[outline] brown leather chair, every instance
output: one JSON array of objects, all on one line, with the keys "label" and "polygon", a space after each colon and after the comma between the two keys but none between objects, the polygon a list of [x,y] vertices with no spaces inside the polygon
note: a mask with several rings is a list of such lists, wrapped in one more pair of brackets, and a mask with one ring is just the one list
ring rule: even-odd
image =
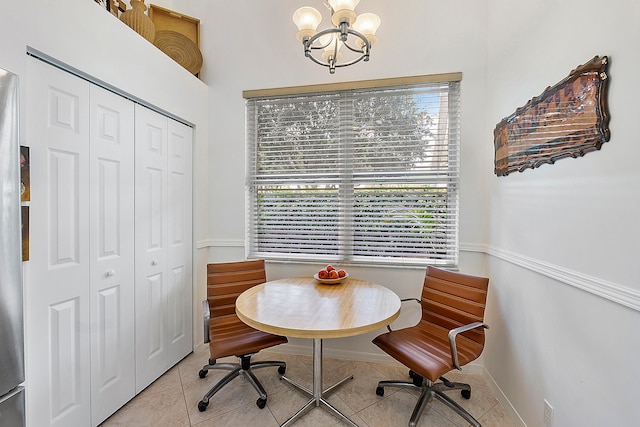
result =
[{"label": "brown leather chair", "polygon": [[395,359],[410,369],[409,374],[411,381],[380,381],[375,393],[383,397],[385,387],[392,386],[420,390],[421,394],[410,418],[409,426],[415,426],[428,403],[434,396],[474,426],[481,424],[444,392],[454,390],[461,390],[462,397],[468,400],[471,396],[471,389],[468,384],[452,382],[441,376],[454,369],[460,369],[464,365],[478,358],[483,351],[485,339],[484,329],[489,327],[483,321],[489,279],[462,274],[431,267],[427,267],[421,299],[411,299],[419,302],[422,307],[422,316],[420,322],[415,326],[387,332],[375,338],[372,342]]},{"label": "brown leather chair", "polygon": [[[251,362],[251,356],[261,350],[287,342],[287,338],[259,331],[243,323],[235,314],[235,301],[241,292],[266,281],[264,259],[238,262],[207,264],[207,300],[203,302],[205,343],[209,342],[210,356],[209,363],[199,371],[200,378],[205,378],[209,369],[226,369],[231,371],[208,391],[197,406],[201,412],[206,410],[210,400],[216,393],[237,376],[244,376],[260,394],[256,404],[261,410],[266,405],[267,395],[262,385],[251,370],[276,365],[280,374],[285,374],[286,363],[277,361],[269,361]],[[216,363],[216,359],[234,355],[239,358],[239,363]]]}]

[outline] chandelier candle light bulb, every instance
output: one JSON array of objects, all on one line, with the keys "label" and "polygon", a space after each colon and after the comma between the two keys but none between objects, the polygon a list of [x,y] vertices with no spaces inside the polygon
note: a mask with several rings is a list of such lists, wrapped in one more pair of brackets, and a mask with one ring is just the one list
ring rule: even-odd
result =
[{"label": "chandelier candle light bulb", "polygon": [[[372,47],[377,41],[376,32],[381,23],[380,18],[376,14],[370,13],[364,13],[358,16],[353,26],[354,30],[360,33],[366,37]],[[361,48],[363,44],[362,40],[357,41]]]},{"label": "chandelier candle light bulb", "polygon": [[309,39],[317,33],[316,29],[322,20],[322,16],[318,10],[312,7],[302,7],[295,11],[293,18],[294,23],[297,25],[299,30],[297,36],[298,40],[302,42],[305,38]]},{"label": "chandelier candle light bulb", "polygon": [[[376,32],[381,22],[380,18],[374,13],[364,13],[358,16],[355,11],[355,7],[359,4],[359,0],[327,0],[327,6],[330,10],[332,27],[318,32],[317,28],[322,20],[320,12],[312,7],[301,7],[293,13],[293,21],[298,28],[297,39],[303,43],[305,55],[317,64],[328,67],[331,74],[335,73],[335,68],[352,65],[361,61],[368,61],[371,47],[377,42]],[[347,47],[348,53],[343,63],[341,50],[343,45]],[[323,49],[322,54],[314,55],[314,51]]]},{"label": "chandelier candle light bulb", "polygon": [[329,4],[334,11],[332,15],[332,21],[335,26],[340,26],[341,22],[346,22],[349,26],[355,21],[356,17],[355,8],[359,2],[359,0],[328,0]]}]

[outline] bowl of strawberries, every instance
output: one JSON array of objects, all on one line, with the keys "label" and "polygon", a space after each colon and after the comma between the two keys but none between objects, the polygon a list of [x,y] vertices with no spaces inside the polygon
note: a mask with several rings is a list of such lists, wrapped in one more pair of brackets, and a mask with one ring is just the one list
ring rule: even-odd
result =
[{"label": "bowl of strawberries", "polygon": [[314,276],[315,280],[323,284],[337,284],[342,282],[350,276],[344,269],[337,269],[331,265],[327,265],[326,267],[317,272]]}]

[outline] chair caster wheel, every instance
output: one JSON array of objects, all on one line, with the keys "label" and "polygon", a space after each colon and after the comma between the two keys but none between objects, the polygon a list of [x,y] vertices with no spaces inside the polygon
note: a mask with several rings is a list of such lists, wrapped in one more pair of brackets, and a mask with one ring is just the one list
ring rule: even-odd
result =
[{"label": "chair caster wheel", "polygon": [[200,412],[204,412],[206,409],[208,405],[208,401],[206,404],[204,401],[200,401],[199,403],[198,401],[198,408]]},{"label": "chair caster wheel", "polygon": [[278,368],[278,373],[281,375],[285,374],[286,368],[285,366],[282,366]]},{"label": "chair caster wheel", "polygon": [[414,371],[410,370],[409,371],[409,377],[413,379],[414,379],[418,376],[417,375]]},{"label": "chair caster wheel", "polygon": [[469,390],[461,390],[461,396],[465,399],[470,399],[471,395],[471,391]]},{"label": "chair caster wheel", "polygon": [[199,371],[199,377],[201,378],[205,378],[206,374],[207,376],[208,371],[203,369]]},{"label": "chair caster wheel", "polygon": [[265,406],[267,401],[266,397],[265,399],[260,398],[256,401],[256,406],[257,404],[258,408],[263,409]]},{"label": "chair caster wheel", "polygon": [[379,385],[376,389],[376,394],[379,396],[384,396],[384,388],[380,386]]}]

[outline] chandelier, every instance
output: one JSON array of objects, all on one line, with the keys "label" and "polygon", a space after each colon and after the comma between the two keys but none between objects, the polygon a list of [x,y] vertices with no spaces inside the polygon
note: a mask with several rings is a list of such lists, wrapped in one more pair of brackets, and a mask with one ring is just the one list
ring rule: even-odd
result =
[{"label": "chandelier", "polygon": [[[328,67],[331,74],[335,73],[335,68],[352,65],[362,60],[366,62],[369,58],[371,47],[377,42],[376,32],[381,22],[380,18],[376,14],[370,13],[356,14],[354,9],[360,0],[328,0],[325,4],[330,11],[332,27],[318,33],[317,28],[322,19],[320,12],[312,7],[301,7],[293,13],[293,20],[298,28],[297,39],[303,43],[305,55],[317,64]],[[343,46],[347,49],[344,61],[342,61],[343,54],[341,50]]]}]

